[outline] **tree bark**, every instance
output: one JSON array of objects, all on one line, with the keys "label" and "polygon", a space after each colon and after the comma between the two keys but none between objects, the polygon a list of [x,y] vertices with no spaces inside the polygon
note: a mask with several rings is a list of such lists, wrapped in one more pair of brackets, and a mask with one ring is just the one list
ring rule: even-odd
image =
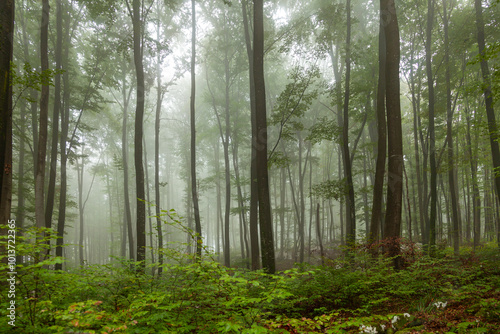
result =
[{"label": "tree bark", "polygon": [[[67,184],[67,160],[69,152],[66,150],[66,146],[69,129],[69,123],[70,105],[69,101],[70,97],[69,79],[69,75],[68,71],[64,71],[62,78],[64,87],[63,98],[63,105],[64,107],[60,114],[61,120],[61,124],[60,145],[61,149],[60,158],[60,176],[61,180],[59,200],[59,206],[57,232],[58,238],[56,241],[56,256],[63,257],[63,251],[64,237],[66,214]],[[69,26],[70,21],[68,17],[66,23],[65,48],[62,63],[63,68],[67,67],[69,56],[70,41]],[[55,269],[60,271],[62,268],[62,264],[57,263]]]},{"label": "tree bark", "polygon": [[259,218],[262,258],[262,266],[267,273],[275,273],[275,263],[274,244],[270,201],[268,172],[267,151],[267,123],[266,102],[264,72],[264,23],[263,0],[254,0],[254,37],[253,60],[255,95],[256,114],[255,118],[256,126],[256,138],[254,137],[252,142],[256,147],[256,158],[259,212]]},{"label": "tree bark", "polygon": [[384,20],[387,14],[383,13],[388,9],[381,6],[387,6],[386,1],[380,1],[380,14],[379,37],[379,73],[377,91],[376,116],[377,124],[377,152],[375,172],[375,178],[373,188],[373,197],[372,210],[370,224],[370,233],[369,237],[371,242],[376,242],[379,237],[379,232],[383,216],[382,214],[383,192],[383,188],[385,175],[386,155],[387,146],[386,131],[385,100],[386,88],[386,51],[385,28],[385,24]]},{"label": "tree bark", "polygon": [[349,151],[349,111],[350,89],[350,77],[351,61],[350,57],[351,37],[351,9],[350,0],[346,0],[347,20],[346,53],[345,65],[346,63],[346,73],[345,80],[346,84],[344,94],[342,133],[342,151],[344,167],[344,171],[347,190],[346,201],[346,243],[350,246],[354,246],[356,239],[356,226],[355,207],[354,188],[352,174],[352,164]]},{"label": "tree bark", "polygon": [[426,33],[425,51],[426,57],[426,69],[428,85],[428,98],[429,102],[428,106],[429,128],[429,142],[430,164],[430,203],[429,234],[428,238],[429,244],[429,251],[432,256],[436,242],[436,231],[437,181],[436,159],[435,144],[435,133],[434,88],[432,66],[432,52],[431,48],[432,44],[432,35],[434,16],[434,4],[433,0],[428,0],[428,7]]},{"label": "tree bark", "polygon": [[252,270],[258,270],[260,267],[260,253],[258,227],[258,193],[256,167],[256,142],[254,141],[257,137],[255,115],[256,115],[255,98],[254,72],[253,67],[253,52],[251,42],[250,31],[248,23],[247,6],[248,2],[246,0],[242,0],[242,12],[245,36],[245,41],[249,67],[250,104],[251,116],[251,124],[252,138],[251,155],[250,188],[250,206],[249,219],[250,233],[251,255],[251,264]]},{"label": "tree bark", "polygon": [[[61,77],[60,73],[55,73],[54,90],[54,102],[52,122],[51,148],[50,159],[50,166],[49,179],[46,202],[45,219],[47,225],[51,226],[55,199],[55,190],[57,166],[58,141],[59,137],[59,115],[61,107]],[[60,71],[61,69],[63,31],[62,33],[62,9],[61,0],[56,0],[56,29],[57,35],[56,39],[55,62],[56,71]]]},{"label": "tree bark", "polygon": [[136,178],[136,229],[137,237],[136,260],[141,262],[139,271],[144,272],[145,268],[146,238],[145,229],[146,222],[145,193],[143,158],[143,124],[145,96],[145,85],[142,50],[143,52],[142,39],[142,32],[143,26],[142,21],[141,4],[141,0],[133,0],[133,9],[132,14],[133,28],[134,62],[136,71],[137,99],[135,122],[134,149],[134,155]]},{"label": "tree bark", "polygon": [[450,194],[452,210],[452,234],[454,250],[455,255],[459,256],[459,234],[460,218],[458,212],[458,195],[457,188],[455,183],[456,177],[455,178],[456,173],[454,161],[453,140],[452,126],[453,114],[451,95],[451,78],[449,60],[449,58],[448,18],[447,1],[443,0],[443,15],[445,56],[446,98],[447,120],[447,134],[448,142],[447,140],[448,156],[448,181],[450,189]]},{"label": "tree bark", "polygon": [[[499,143],[500,135],[494,109],[493,100],[491,89],[490,75],[488,63],[485,57],[485,34],[484,29],[485,27],[482,12],[482,7],[481,0],[474,0],[476,16],[477,38],[479,52],[481,61],[480,62],[482,75],[484,86],[483,91],[485,102],[491,150],[493,166],[493,170],[495,171],[495,186],[498,200],[500,200],[500,152]],[[500,241],[499,243],[498,242],[500,248]]]},{"label": "tree bark", "polygon": [[[384,233],[384,239],[388,238],[395,239],[399,238],[401,233],[402,194],[403,188],[403,150],[401,118],[400,95],[399,67],[400,57],[400,49],[399,30],[396,10],[394,0],[382,0],[387,1],[384,7],[388,9],[389,18],[385,28],[386,46],[386,96],[388,148],[388,170],[387,203]],[[389,244],[389,256],[394,257],[394,268],[400,269],[400,259],[398,256],[400,251],[398,242],[395,240]]]},{"label": "tree bark", "polygon": [[[41,89],[40,110],[38,140],[38,147],[35,178],[35,213],[36,225],[38,228],[47,227],[45,217],[44,193],[45,177],[46,154],[48,134],[48,114],[49,92],[49,86],[48,82],[43,82]],[[43,75],[46,74],[49,68],[48,55],[48,36],[49,14],[50,9],[48,0],[42,0],[42,12],[40,34],[41,41],[40,45],[41,65],[41,70]]]},{"label": "tree bark", "polygon": [[192,0],[192,37],[191,44],[192,48],[191,59],[191,86],[190,109],[191,135],[191,154],[190,158],[191,162],[191,186],[193,206],[195,222],[196,242],[196,249],[197,259],[201,259],[202,246],[201,227],[201,223],[199,209],[197,188],[196,169],[196,135],[195,112],[195,71],[196,49],[196,23],[195,0]]},{"label": "tree bark", "polygon": [[[14,21],[14,0],[5,0],[0,3],[0,69],[3,80],[0,80],[0,165],[2,169],[0,173],[0,225],[6,225],[10,222],[12,191],[12,91],[10,71],[10,65],[13,58],[13,43]],[[7,229],[1,229],[0,235],[7,235]],[[2,254],[8,254],[3,245],[0,250]],[[5,256],[5,263],[7,259]]]},{"label": "tree bark", "polygon": [[[129,193],[129,180],[128,157],[128,140],[127,136],[128,128],[128,105],[130,97],[131,89],[129,91],[127,96],[126,83],[126,74],[125,63],[122,72],[122,88],[123,108],[122,131],[122,158],[124,183],[124,204],[125,210],[124,214],[125,222],[125,227],[123,236],[124,238],[128,236],[129,246],[129,260],[133,261],[135,258],[135,246],[132,227],[132,221],[130,204]],[[126,242],[122,241],[122,256],[126,255],[124,252],[125,250]]]},{"label": "tree bark", "polygon": [[[156,69],[157,73],[157,96],[155,118],[155,138],[154,159],[155,173],[154,177],[155,189],[155,205],[156,225],[156,229],[158,241],[158,275],[162,274],[163,254],[162,250],[163,246],[163,237],[160,207],[161,203],[159,174],[160,170],[159,160],[160,156],[159,148],[160,126],[161,106],[163,97],[160,62],[160,54],[158,51],[157,60],[157,65]],[[158,16],[157,27],[157,40],[160,41],[160,20]]]}]

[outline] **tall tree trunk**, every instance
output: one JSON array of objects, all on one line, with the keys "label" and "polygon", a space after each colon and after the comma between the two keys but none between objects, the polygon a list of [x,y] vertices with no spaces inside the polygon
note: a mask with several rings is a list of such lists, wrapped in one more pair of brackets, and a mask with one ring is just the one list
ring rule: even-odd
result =
[{"label": "tall tree trunk", "polygon": [[[12,91],[10,71],[10,65],[13,58],[13,51],[14,11],[14,0],[5,0],[0,3],[0,69],[3,80],[0,80],[0,165],[2,169],[0,173],[0,224],[5,225],[10,222],[12,190]],[[0,235],[7,235],[7,229],[1,229]],[[3,254],[8,254],[3,245],[0,251]],[[18,177],[22,178],[22,174]]]},{"label": "tall tree trunk", "polygon": [[197,258],[201,259],[202,246],[201,223],[199,209],[197,188],[196,169],[196,135],[195,112],[195,74],[196,46],[196,23],[195,0],[192,0],[192,37],[191,44],[192,48],[191,59],[191,86],[190,109],[191,133],[191,154],[190,158],[191,166],[191,186],[193,206],[195,222],[195,230],[197,235],[196,240],[196,250]]},{"label": "tall tree trunk", "polygon": [[254,141],[257,137],[255,115],[256,115],[255,98],[254,72],[253,67],[253,53],[250,34],[249,23],[247,12],[248,1],[242,0],[242,13],[244,28],[246,49],[249,65],[250,106],[251,114],[251,126],[252,136],[251,155],[250,188],[250,206],[249,219],[250,233],[251,255],[251,262],[252,270],[256,270],[260,268],[260,254],[258,228],[258,193],[256,167],[256,142]]},{"label": "tall tree trunk", "polygon": [[379,73],[377,91],[376,116],[377,124],[377,140],[375,178],[373,188],[373,199],[370,226],[370,240],[375,243],[379,237],[379,232],[382,220],[383,187],[385,175],[386,155],[387,146],[386,131],[385,100],[386,88],[386,58],[385,21],[388,15],[383,13],[388,9],[382,7],[388,4],[384,1],[380,1],[379,47]]},{"label": "tall tree trunk", "polygon": [[[480,226],[481,218],[480,220],[481,213],[480,209],[481,203],[477,174],[478,163],[477,160],[477,146],[473,154],[472,144],[472,140],[470,132],[471,127],[471,123],[469,111],[467,107],[465,110],[466,114],[467,128],[466,137],[468,150],[467,152],[470,163],[471,175],[472,186],[472,190],[473,232],[473,245],[475,250],[479,246],[480,238]],[[475,142],[477,144],[477,134]]]},{"label": "tall tree trunk", "polygon": [[[69,123],[70,105],[69,101],[70,97],[69,79],[69,75],[68,71],[65,71],[62,76],[64,88],[63,97],[63,108],[60,114],[61,119],[61,123],[60,146],[61,150],[60,157],[60,176],[61,180],[59,200],[59,206],[57,232],[58,238],[56,241],[56,256],[63,257],[63,252],[64,236],[66,216],[67,183],[67,160],[69,152],[67,151],[66,147],[69,129]],[[66,23],[65,46],[63,60],[63,68],[67,67],[69,56],[70,41],[69,26],[70,21],[67,17]],[[62,268],[62,264],[57,262],[55,269],[60,271]]]},{"label": "tall tree trunk", "polygon": [[[148,204],[151,203],[150,191],[149,170],[147,162],[148,161],[147,150],[146,142],[143,136],[144,157],[145,163],[144,167],[145,173],[146,200]],[[154,247],[153,238],[152,216],[151,205],[148,205],[147,208],[149,234],[150,246],[149,244],[151,255],[151,263],[155,263]],[[152,275],[155,275],[156,268],[152,266]]]},{"label": "tall tree trunk", "polygon": [[135,123],[134,148],[134,157],[136,177],[136,229],[137,237],[136,260],[141,262],[139,271],[144,272],[145,268],[146,239],[145,228],[146,223],[145,196],[144,171],[143,162],[143,148],[142,144],[143,132],[144,105],[145,101],[145,84],[142,51],[143,51],[142,42],[142,28],[143,30],[141,7],[141,0],[133,0],[133,10],[132,14],[133,28],[134,62],[136,71],[137,99]]},{"label": "tall tree trunk", "polygon": [[[387,9],[390,16],[385,29],[386,45],[386,96],[388,148],[388,172],[387,203],[384,233],[384,238],[390,238],[395,239],[400,237],[401,233],[402,196],[403,184],[403,150],[401,118],[400,95],[399,67],[400,57],[400,49],[399,30],[396,10],[394,0],[382,0],[387,2],[383,5]],[[399,243],[395,242],[390,243],[388,251],[391,257],[397,256],[400,252]],[[400,269],[400,257],[394,258],[394,268]]]},{"label": "tall tree trunk", "polygon": [[254,31],[253,60],[256,114],[255,120],[256,126],[256,138],[254,137],[252,141],[256,148],[257,179],[258,189],[259,215],[260,234],[261,238],[262,266],[267,273],[275,273],[275,263],[274,244],[269,189],[267,153],[267,121],[266,102],[264,72],[264,25],[263,0],[254,0]]},{"label": "tall tree trunk", "polygon": [[[46,202],[45,219],[47,225],[51,226],[55,199],[55,189],[56,181],[57,161],[59,130],[59,115],[61,107],[61,74],[56,72],[54,86],[54,102],[52,122],[52,130],[49,179]],[[55,60],[56,71],[60,71],[61,69],[63,31],[62,33],[62,9],[61,0],[56,0],[56,29],[57,35],[56,39]]]},{"label": "tall tree trunk", "polygon": [[[126,83],[126,72],[125,67],[122,70],[122,90],[123,108],[122,131],[122,158],[124,182],[124,208],[125,206],[124,217],[125,228],[124,230],[123,239],[128,236],[129,246],[129,260],[133,261],[135,257],[135,246],[133,234],[131,212],[129,194],[129,179],[128,156],[128,140],[127,136],[128,128],[128,105],[130,97],[131,87],[127,96]],[[126,245],[123,240],[121,245]],[[122,257],[124,254],[122,250]]]},{"label": "tall tree trunk", "polygon": [[434,4],[433,0],[428,0],[428,8],[426,34],[425,50],[426,58],[426,68],[428,87],[428,98],[429,102],[428,106],[429,124],[429,142],[430,164],[430,203],[429,234],[428,238],[429,244],[429,251],[432,255],[436,244],[436,231],[437,181],[436,159],[435,144],[435,128],[434,95],[434,88],[432,68],[432,52],[431,48],[432,44],[432,35],[434,16]]},{"label": "tall tree trunk", "polygon": [[347,20],[346,53],[345,65],[346,63],[346,72],[345,80],[346,84],[344,94],[342,134],[342,151],[344,167],[344,171],[347,190],[346,203],[346,241],[349,246],[354,246],[356,238],[356,226],[355,207],[354,188],[352,174],[352,162],[350,158],[349,147],[349,111],[350,89],[350,77],[351,61],[350,57],[351,51],[351,9],[350,0],[346,0]]},{"label": "tall tree trunk", "polygon": [[451,78],[449,60],[449,58],[448,18],[447,1],[443,0],[443,13],[444,35],[445,52],[446,88],[447,127],[447,135],[448,139],[447,143],[448,149],[448,181],[450,189],[450,193],[452,210],[452,232],[454,251],[455,255],[459,255],[459,232],[460,218],[458,212],[458,191],[455,183],[456,177],[455,178],[456,173],[454,161],[452,124],[453,114],[451,96]]},{"label": "tall tree trunk", "polygon": [[[162,104],[163,96],[161,76],[160,58],[160,54],[158,51],[157,58],[157,65],[156,69],[157,73],[157,96],[155,118],[155,138],[154,159],[155,173],[154,177],[155,189],[155,205],[156,225],[156,229],[158,241],[158,275],[162,274],[163,254],[162,250],[163,246],[163,239],[162,224],[160,214],[161,199],[160,192],[160,183],[159,179],[160,167],[159,162],[160,154],[159,150],[160,128],[161,104]],[[160,41],[160,19],[158,16],[157,27],[157,40]]]},{"label": "tall tree trunk", "polygon": [[[499,143],[500,135],[494,109],[491,88],[490,75],[488,63],[485,57],[485,34],[484,29],[485,27],[482,12],[482,7],[481,0],[474,0],[476,16],[477,38],[478,46],[481,62],[480,61],[482,75],[484,86],[483,91],[485,102],[490,142],[492,156],[493,168],[495,171],[495,182],[497,197],[500,201],[500,171],[500,154]],[[500,242],[498,244],[500,248]]]},{"label": "tall tree trunk", "polygon": [[79,251],[79,263],[82,267],[84,264],[84,214],[83,191],[83,183],[84,169],[83,144],[82,147],[82,159],[81,164],[76,160],[77,177],[78,189],[78,199],[79,221]]},{"label": "tall tree trunk", "polygon": [[[231,190],[230,160],[229,157],[230,117],[230,103],[229,99],[230,77],[229,68],[228,51],[226,48],[224,61],[225,79],[225,134],[223,140],[224,157],[225,175],[225,204],[224,227],[224,237],[225,241],[224,256],[224,265],[228,267],[231,265],[230,260],[231,245],[229,236],[230,230]],[[227,40],[227,35],[224,36]],[[222,129],[221,134],[222,136]]]},{"label": "tall tree trunk", "polygon": [[[38,228],[47,227],[45,217],[44,192],[45,176],[46,154],[48,134],[48,115],[49,93],[49,83],[43,83],[41,91],[39,125],[38,138],[38,147],[35,178],[35,213],[36,225]],[[42,0],[42,12],[40,32],[41,44],[40,42],[41,69],[42,73],[47,73],[49,68],[48,55],[48,36],[49,14],[50,9],[48,0]]]}]

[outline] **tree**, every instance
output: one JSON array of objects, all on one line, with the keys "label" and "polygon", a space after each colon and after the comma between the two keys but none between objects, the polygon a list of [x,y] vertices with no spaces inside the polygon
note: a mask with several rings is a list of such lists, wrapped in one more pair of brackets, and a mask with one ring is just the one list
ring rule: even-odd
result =
[{"label": "tree", "polygon": [[354,188],[352,174],[352,164],[349,147],[349,110],[350,88],[351,60],[351,7],[350,0],[346,0],[347,22],[346,47],[345,65],[345,80],[346,84],[344,93],[343,116],[341,117],[342,135],[341,143],[342,147],[342,155],[344,168],[344,172],[347,190],[346,199],[346,243],[353,247],[356,239],[356,225]]},{"label": "tree", "polygon": [[259,254],[258,217],[258,191],[256,169],[256,142],[253,141],[257,138],[255,119],[256,110],[255,103],[255,89],[253,63],[253,53],[250,34],[249,23],[247,12],[247,6],[248,2],[246,0],[242,0],[242,14],[244,27],[245,41],[249,67],[249,81],[251,120],[252,137],[251,156],[250,189],[250,206],[249,223],[251,251],[251,265],[253,270],[256,270],[260,268]]},{"label": "tree", "polygon": [[201,229],[201,222],[199,210],[197,186],[196,169],[196,134],[195,111],[195,101],[196,83],[195,78],[196,44],[196,11],[195,0],[191,0],[192,20],[192,33],[191,48],[192,46],[191,55],[191,86],[190,109],[190,124],[191,132],[190,155],[191,189],[195,222],[196,242],[196,248],[197,260],[201,259],[202,246]]},{"label": "tree", "polygon": [[459,230],[460,220],[458,212],[458,195],[455,182],[456,176],[454,158],[453,138],[452,125],[453,113],[451,97],[451,81],[449,51],[450,46],[449,43],[449,15],[447,8],[447,1],[443,0],[443,22],[444,38],[445,56],[446,96],[447,124],[447,139],[448,161],[448,178],[452,208],[452,231],[454,250],[455,255],[459,255]]},{"label": "tree", "polygon": [[376,158],[375,177],[373,189],[373,195],[372,212],[370,226],[370,239],[375,242],[379,236],[379,230],[381,225],[382,217],[383,188],[385,175],[386,155],[387,144],[386,131],[385,101],[386,87],[386,56],[385,33],[385,28],[389,14],[386,7],[387,3],[384,1],[380,1],[379,47],[379,72],[377,90],[376,119],[377,125],[377,154]]},{"label": "tree", "polygon": [[[14,0],[7,0],[0,3],[0,69],[3,80],[0,80],[0,165],[2,169],[0,173],[0,224],[7,224],[10,218],[12,189],[12,97],[11,74],[11,62],[13,58],[14,7]],[[7,234],[6,230],[2,229],[1,235]],[[2,253],[7,254],[2,248]]]},{"label": "tree", "polygon": [[[381,0],[381,10],[386,9],[387,22],[385,26],[386,54],[386,65],[385,69],[386,89],[387,130],[388,144],[388,170],[387,203],[384,233],[384,239],[389,238],[396,239],[400,236],[401,232],[402,195],[403,185],[403,147],[401,117],[400,94],[399,68],[400,56],[400,48],[399,29],[396,10],[394,0]],[[393,257],[398,255],[400,250],[397,241],[393,240],[389,247],[389,255]],[[400,269],[400,258],[396,257],[394,264],[395,269]]]},{"label": "tree", "polygon": [[145,96],[145,83],[143,61],[143,25],[144,13],[142,10],[142,0],[133,0],[131,14],[133,26],[133,45],[134,61],[136,72],[136,97],[137,101],[135,117],[134,148],[134,157],[136,177],[136,227],[137,237],[136,260],[141,262],[140,271],[144,273],[145,267],[146,243],[146,235],[145,231],[146,223],[145,190],[143,155],[143,127]]},{"label": "tree", "polygon": [[263,0],[254,0],[254,30],[253,59],[256,117],[256,133],[256,137],[252,138],[252,142],[256,150],[256,160],[259,212],[259,221],[261,242],[262,266],[267,273],[275,273],[275,264],[274,245],[269,188],[267,153],[267,129],[266,96],[264,74],[264,23]]},{"label": "tree", "polygon": [[48,118],[49,96],[49,84],[47,75],[49,70],[48,51],[48,36],[49,14],[50,9],[48,0],[42,0],[42,12],[40,34],[40,50],[42,83],[40,105],[40,114],[38,136],[38,144],[37,159],[35,165],[35,210],[36,226],[40,228],[45,227],[48,222],[45,221],[45,214],[44,197],[46,154],[48,134]]},{"label": "tree", "polygon": [[428,238],[430,255],[432,253],[436,243],[436,232],[437,198],[437,176],[436,159],[435,136],[435,112],[434,81],[432,69],[432,52],[431,48],[432,44],[432,35],[434,16],[434,0],[428,0],[426,34],[425,46],[426,68],[428,92],[429,141],[430,165],[430,210]]},{"label": "tree", "polygon": [[499,143],[500,135],[493,105],[493,98],[491,90],[490,73],[487,61],[485,57],[486,48],[485,41],[485,27],[482,10],[481,0],[475,0],[474,2],[476,17],[477,39],[483,83],[483,89],[488,125],[490,143],[492,158],[497,199],[500,200],[500,152]]},{"label": "tree", "polygon": [[49,226],[51,225],[54,206],[57,165],[57,160],[59,132],[59,117],[61,106],[61,74],[60,74],[62,58],[62,48],[63,32],[62,28],[63,24],[61,0],[56,0],[56,34],[55,65],[56,69],[54,85],[54,101],[52,121],[51,147],[50,158],[50,163],[49,180],[47,192],[45,215],[45,220]]}]

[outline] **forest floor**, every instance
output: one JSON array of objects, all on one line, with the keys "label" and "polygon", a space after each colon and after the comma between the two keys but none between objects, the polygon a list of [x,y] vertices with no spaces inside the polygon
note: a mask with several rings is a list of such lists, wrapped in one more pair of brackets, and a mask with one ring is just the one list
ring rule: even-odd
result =
[{"label": "forest floor", "polygon": [[162,266],[162,275],[157,274],[158,267],[148,267],[149,274],[139,274],[130,263],[123,261],[107,265],[91,265],[67,271],[56,271],[51,268],[62,259],[51,258],[39,264],[26,264],[17,270],[15,326],[8,325],[9,294],[3,285],[0,297],[0,333],[387,333],[500,333],[500,253],[496,245],[490,244],[475,250],[464,247],[457,258],[450,249],[440,249],[432,259],[410,246],[404,254],[404,269],[394,271],[389,260],[382,256],[375,258],[362,246],[353,251],[350,256],[325,261],[325,266],[301,264],[273,275],[243,269],[227,268],[209,259],[197,263],[185,258],[182,251],[169,250],[164,254],[169,263]]}]

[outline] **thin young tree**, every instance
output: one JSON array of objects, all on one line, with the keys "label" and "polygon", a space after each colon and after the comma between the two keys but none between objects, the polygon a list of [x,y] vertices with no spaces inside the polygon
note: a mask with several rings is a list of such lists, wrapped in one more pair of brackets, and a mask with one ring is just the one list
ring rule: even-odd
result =
[{"label": "thin young tree", "polygon": [[192,20],[192,33],[191,48],[192,46],[191,55],[191,85],[190,108],[190,118],[191,140],[190,144],[191,152],[190,158],[191,186],[194,216],[195,220],[196,244],[196,251],[197,259],[200,260],[202,251],[201,222],[199,208],[197,187],[196,168],[196,138],[195,105],[196,82],[195,79],[196,45],[196,4],[195,0],[191,0]]},{"label": "thin young tree", "polygon": [[35,183],[35,212],[36,226],[39,228],[46,227],[45,214],[44,197],[46,154],[48,134],[48,117],[49,95],[49,84],[47,76],[49,67],[48,54],[48,36],[49,14],[50,9],[48,0],[42,0],[42,12],[40,34],[40,48],[41,66],[42,78],[43,76],[41,91],[39,124],[38,137],[38,148],[36,164]]},{"label": "thin young tree", "polygon": [[428,0],[427,5],[428,6],[426,32],[425,49],[426,69],[428,88],[428,98],[429,136],[430,169],[430,197],[429,201],[430,205],[430,209],[428,237],[430,254],[432,254],[436,243],[436,227],[437,205],[437,177],[435,139],[435,112],[434,89],[434,81],[432,67],[432,52],[431,48],[432,44],[432,35],[434,16],[434,0]]},{"label": "thin young tree", "polygon": [[450,196],[452,208],[452,236],[455,256],[459,254],[459,230],[460,220],[458,212],[459,208],[458,195],[455,179],[456,171],[454,161],[453,134],[452,129],[453,111],[452,107],[451,88],[450,57],[449,50],[450,46],[449,39],[449,13],[447,9],[447,1],[443,0],[443,19],[444,41],[445,55],[444,66],[445,64],[446,96],[447,124],[447,135],[448,165],[448,180],[450,191]]}]

